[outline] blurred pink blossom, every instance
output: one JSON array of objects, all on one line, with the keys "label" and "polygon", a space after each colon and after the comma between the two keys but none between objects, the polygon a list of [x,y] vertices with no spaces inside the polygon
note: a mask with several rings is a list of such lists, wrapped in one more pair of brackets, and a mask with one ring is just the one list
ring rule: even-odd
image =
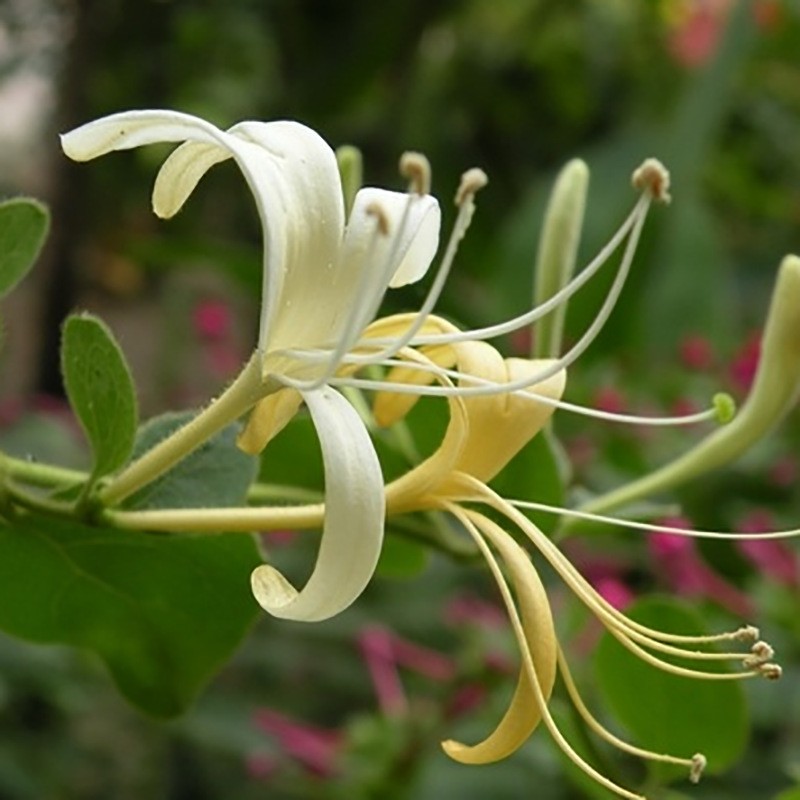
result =
[{"label": "blurred pink blossom", "polygon": [[382,711],[390,717],[406,713],[408,709],[407,699],[401,682],[398,667],[405,668],[436,681],[449,681],[455,677],[455,666],[449,658],[429,648],[421,646],[399,636],[384,626],[371,625],[364,628],[358,636],[358,644],[366,664]]},{"label": "blurred pink blossom", "polygon": [[769,476],[775,485],[781,487],[789,487],[795,484],[800,474],[800,465],[795,457],[791,455],[786,455],[777,460],[772,466],[769,471]]},{"label": "blurred pink blossom", "polygon": [[297,761],[311,773],[324,778],[336,774],[338,758],[343,744],[343,737],[338,731],[319,728],[294,720],[288,716],[267,708],[261,708],[254,714],[254,723],[259,729],[275,738],[285,753]]},{"label": "blurred pink blossom", "polygon": [[600,595],[617,610],[623,610],[631,604],[636,597],[628,585],[620,578],[613,576],[606,576],[598,579],[594,582],[594,586]]},{"label": "blurred pink blossom", "polygon": [[447,604],[444,611],[444,618],[447,624],[454,626],[465,624],[472,624],[488,628],[495,628],[504,627],[507,622],[507,618],[502,609],[498,606],[474,595],[460,594],[450,600]]},{"label": "blurred pink blossom", "polygon": [[619,389],[612,387],[602,387],[593,394],[591,401],[591,405],[598,410],[611,413],[624,413],[626,406],[626,400],[624,395]]},{"label": "blurred pink blossom", "polygon": [[[761,540],[755,538],[737,541],[737,548],[750,562],[767,576],[779,583],[792,587],[800,586],[800,560],[794,550],[783,542],[772,540]],[[770,513],[764,510],[755,510],[739,521],[737,528],[738,532],[754,534],[775,530],[777,526]]]},{"label": "blurred pink blossom", "polygon": [[760,358],[760,332],[750,336],[740,348],[730,363],[729,370],[730,378],[735,387],[744,393],[748,391],[754,379]]},{"label": "blurred pink blossom", "polygon": [[228,304],[218,299],[204,299],[197,303],[193,312],[193,323],[196,334],[200,337],[207,340],[219,340],[223,338],[229,333],[231,324],[231,314]]},{"label": "blurred pink blossom", "polygon": [[680,343],[679,348],[681,362],[686,368],[697,371],[704,371],[709,369],[713,365],[714,359],[713,349],[711,343],[707,338],[696,335],[686,336]]},{"label": "blurred pink blossom", "polygon": [[[659,574],[671,589],[688,598],[706,598],[712,600],[739,617],[747,618],[753,615],[752,604],[748,596],[709,567],[703,560],[697,550],[695,541],[690,538],[667,532],[652,533],[648,540],[651,556]],[[660,520],[665,527],[691,529],[691,521],[684,517],[673,517]]]}]

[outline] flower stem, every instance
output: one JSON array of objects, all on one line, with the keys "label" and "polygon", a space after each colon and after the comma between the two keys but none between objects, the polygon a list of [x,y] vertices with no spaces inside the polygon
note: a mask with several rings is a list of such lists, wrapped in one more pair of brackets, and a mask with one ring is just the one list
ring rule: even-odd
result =
[{"label": "flower stem", "polygon": [[8,456],[4,456],[4,469],[11,478],[29,485],[45,488],[69,484],[77,484],[87,480],[89,476],[88,472],[61,467],[54,465],[33,462]]},{"label": "flower stem", "polygon": [[257,351],[233,383],[217,398],[188,423],[144,454],[111,480],[97,495],[104,505],[109,506],[120,502],[167,471],[183,458],[192,452],[225,427],[236,420],[266,394],[261,371],[261,360]]}]

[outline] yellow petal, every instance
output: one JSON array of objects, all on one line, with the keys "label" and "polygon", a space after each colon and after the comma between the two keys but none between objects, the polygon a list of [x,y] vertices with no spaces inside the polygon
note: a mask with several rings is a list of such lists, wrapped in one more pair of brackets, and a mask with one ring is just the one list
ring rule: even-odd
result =
[{"label": "yellow petal", "polygon": [[[530,736],[541,721],[542,715],[538,697],[548,700],[552,692],[557,669],[557,642],[549,602],[543,585],[527,553],[496,523],[479,513],[465,510],[453,511],[474,534],[480,547],[482,539],[475,531],[475,526],[488,539],[500,555],[507,568],[515,591],[524,631],[524,641],[519,644],[530,652],[540,692],[534,691],[528,669],[521,668],[517,686],[507,711],[493,732],[481,742],[471,746],[452,740],[443,741],[442,747],[451,758],[465,764],[487,764],[503,759],[518,749]],[[494,558],[489,551],[487,558],[507,602],[513,602]],[[483,542],[484,555],[489,550]]]},{"label": "yellow petal", "polygon": [[237,440],[237,445],[242,451],[251,455],[257,455],[262,452],[270,440],[280,432],[296,414],[302,402],[302,396],[295,389],[285,388],[260,400],[253,409],[245,427],[241,432]]},{"label": "yellow petal", "polygon": [[[388,513],[395,514],[439,506],[440,488],[443,483],[454,471],[467,441],[469,433],[469,424],[465,405],[462,399],[455,397],[447,397],[450,419],[441,444],[433,454],[404,475],[388,484],[386,488],[386,498]],[[413,356],[421,362],[426,360],[424,355],[418,353]],[[446,385],[451,385],[448,379],[439,377],[439,381]],[[419,370],[414,374],[419,375],[424,374]],[[410,395],[398,395],[403,398]]]},{"label": "yellow petal", "polygon": [[[560,399],[565,388],[566,372],[562,370],[550,378],[533,385],[521,393],[471,397],[464,399],[469,419],[469,437],[456,468],[487,483],[542,429],[554,411],[553,406],[537,402],[534,396],[539,395],[552,399]],[[543,370],[554,362],[547,360],[531,360],[515,358],[502,360],[496,350],[480,341],[468,347],[459,346],[459,370],[498,383],[507,383],[522,380]]]}]

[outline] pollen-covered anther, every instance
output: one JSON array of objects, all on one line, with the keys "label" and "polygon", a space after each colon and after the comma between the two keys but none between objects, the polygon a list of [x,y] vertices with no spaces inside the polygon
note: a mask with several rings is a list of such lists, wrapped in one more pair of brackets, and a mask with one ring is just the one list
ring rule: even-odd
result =
[{"label": "pollen-covered anther", "polygon": [[455,204],[460,207],[469,199],[488,184],[488,175],[481,169],[476,167],[468,170],[462,174],[461,181],[455,196]]},{"label": "pollen-covered anther", "polygon": [[782,668],[780,665],[771,663],[757,665],[756,670],[760,675],[768,680],[777,680],[781,678],[782,674]]},{"label": "pollen-covered anther", "polygon": [[750,655],[744,658],[743,663],[746,668],[751,669],[758,668],[768,663],[775,655],[774,650],[766,641],[758,641],[752,646]]},{"label": "pollen-covered anther", "polygon": [[707,765],[707,758],[701,753],[697,753],[692,756],[689,778],[690,782],[694,784],[698,784]]},{"label": "pollen-covered anther", "polygon": [[388,213],[379,202],[370,202],[365,209],[365,213],[376,220],[378,233],[384,236],[390,235],[390,225]]},{"label": "pollen-covered anther", "polygon": [[759,640],[760,634],[760,630],[756,626],[748,625],[739,629],[734,633],[734,637],[737,641],[746,642]]},{"label": "pollen-covered anther", "polygon": [[426,195],[430,193],[432,177],[432,173],[429,161],[426,156],[421,153],[413,151],[407,151],[402,154],[399,164],[399,170],[402,176],[410,180],[410,190],[419,195]]},{"label": "pollen-covered anther", "polygon": [[648,192],[653,200],[667,204],[672,200],[669,192],[670,184],[670,176],[668,171],[658,159],[648,157],[632,174],[632,184],[636,189]]}]

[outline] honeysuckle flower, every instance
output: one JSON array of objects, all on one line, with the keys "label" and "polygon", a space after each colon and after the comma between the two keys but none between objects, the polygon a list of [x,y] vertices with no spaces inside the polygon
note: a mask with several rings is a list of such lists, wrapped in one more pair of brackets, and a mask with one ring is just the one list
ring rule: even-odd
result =
[{"label": "honeysuckle flower", "polygon": [[[324,512],[308,515],[324,528],[314,573],[300,593],[273,566],[265,564],[254,571],[251,584],[257,601],[273,615],[299,620],[322,620],[346,608],[365,587],[376,565],[381,546],[385,505],[380,467],[363,421],[336,388],[377,389],[424,394],[499,395],[545,381],[577,358],[593,340],[620,295],[651,200],[668,198],[668,176],[656,162],[646,161],[633,178],[642,195],[620,229],[586,269],[541,305],[512,320],[475,330],[461,332],[431,314],[474,209],[473,196],[487,181],[480,169],[466,172],[456,196],[459,214],[429,294],[418,312],[371,324],[386,289],[419,279],[427,269],[438,243],[439,207],[428,193],[430,178],[426,160],[417,154],[407,154],[400,165],[412,181],[409,194],[362,188],[353,198],[350,219],[345,226],[343,192],[334,152],[315,132],[295,122],[241,123],[225,132],[196,117],[167,111],[140,111],[114,115],[78,128],[62,138],[65,153],[76,160],[87,160],[109,152],[157,142],[182,142],[160,169],[153,193],[153,208],[160,217],[175,215],[209,168],[232,157],[250,185],[261,218],[265,247],[261,321],[255,355],[230,387],[192,421],[115,476],[97,493],[100,501],[109,507],[159,475],[215,432],[255,406],[239,445],[248,452],[259,452],[305,402],[319,435],[326,478]],[[627,242],[614,283],[596,321],[569,351],[539,372],[526,372],[510,384],[504,374],[472,385],[430,385],[359,377],[358,371],[369,366],[391,367],[413,347],[448,353],[460,344],[508,333],[547,315],[580,289],[627,238]],[[113,518],[116,524],[164,529],[209,530],[243,526],[252,531],[269,526],[249,509],[204,510],[202,516],[191,512],[118,512]],[[432,357],[424,360],[435,372],[450,373]],[[452,375],[474,380],[475,371]]]},{"label": "honeysuckle flower", "polygon": [[[498,584],[521,652],[522,664],[517,688],[506,713],[490,736],[472,746],[449,740],[442,745],[450,757],[468,764],[488,763],[511,755],[543,722],[561,749],[585,772],[618,796],[639,800],[641,796],[611,781],[580,756],[564,737],[547,706],[558,671],[577,710],[589,729],[624,752],[646,759],[685,765],[696,782],[706,762],[701,754],[685,757],[651,752],[628,743],[611,733],[593,716],[579,694],[558,641],[546,591],[529,556],[504,527],[473,507],[479,503],[493,510],[526,537],[574,593],[622,645],[654,667],[683,676],[722,681],[753,676],[777,677],[781,669],[771,662],[772,648],[758,640],[758,633],[752,626],[713,636],[685,636],[652,629],[630,619],[593,588],[553,542],[526,516],[486,485],[524,445],[544,427],[553,410],[545,401],[561,397],[567,375],[561,370],[526,391],[497,396],[450,396],[450,422],[439,450],[419,465],[386,487],[389,513],[435,509],[452,514],[474,540]],[[455,362],[459,373],[496,383],[504,379],[512,386],[523,374],[542,374],[548,362],[503,358],[485,342],[459,344],[410,357],[408,364],[396,368],[389,381],[429,381],[432,372],[418,370],[422,359],[433,356],[439,364]],[[380,424],[391,424],[406,413],[417,398],[378,392],[373,413]],[[714,652],[704,646],[728,640],[754,643],[748,652]],[[740,661],[744,670],[737,672],[708,672],[701,669],[705,661]],[[699,663],[700,668],[681,667],[662,657],[662,653]],[[506,567],[513,592],[503,571]]]},{"label": "honeysuckle flower", "polygon": [[[361,592],[375,569],[382,541],[384,513],[383,481],[380,466],[365,425],[346,399],[327,384],[378,309],[386,289],[418,280],[426,272],[438,246],[440,215],[438,203],[424,188],[409,194],[365,187],[355,195],[349,221],[345,217],[343,193],[335,153],[316,132],[296,122],[244,122],[224,131],[197,117],[170,111],[136,111],[108,116],[62,136],[64,152],[80,162],[108,153],[158,142],[183,142],[164,162],[152,190],[155,214],[167,218],[177,213],[208,169],[222,161],[234,158],[250,188],[258,209],[264,236],[263,288],[258,343],[254,358],[231,388],[183,431],[187,446],[180,447],[180,432],[112,481],[100,495],[107,504],[122,499],[203,441],[195,430],[204,421],[206,434],[237,418],[261,400],[245,443],[252,445],[267,416],[288,419],[304,401],[318,430],[326,476],[326,510],[322,542],[316,569],[300,593],[267,564],[253,572],[253,591],[263,607],[277,616],[314,621],[342,611]],[[347,547],[351,535],[360,541],[356,552]],[[292,394],[278,391],[291,386]]]}]

